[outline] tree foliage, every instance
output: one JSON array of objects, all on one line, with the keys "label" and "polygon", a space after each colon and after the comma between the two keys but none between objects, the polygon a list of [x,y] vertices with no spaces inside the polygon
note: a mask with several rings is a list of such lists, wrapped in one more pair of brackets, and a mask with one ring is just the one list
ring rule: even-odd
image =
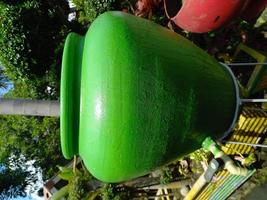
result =
[{"label": "tree foliage", "polygon": [[44,179],[51,177],[55,171],[57,164],[65,163],[60,149],[59,132],[59,121],[57,118],[47,117],[36,117],[14,116],[0,116],[0,130],[1,134],[0,147],[0,162],[3,163],[8,164],[11,154],[14,158],[14,164],[22,155],[28,160],[35,160],[34,166],[42,168]]},{"label": "tree foliage", "polygon": [[116,0],[89,0],[91,1],[85,0],[73,0],[73,3],[76,5],[79,17],[78,15],[78,18],[79,22],[85,25],[92,22],[98,16],[106,11],[114,10],[118,9],[120,5],[120,1]]},{"label": "tree foliage", "polygon": [[[12,90],[5,95],[5,97],[14,98],[53,99],[58,99],[59,95],[59,86],[61,59],[65,37],[69,31],[69,27],[66,23],[69,10],[67,1],[63,0],[56,1],[40,0],[17,0],[7,1],[2,0],[0,3],[0,61],[4,68],[1,68],[0,75],[2,86],[6,79],[5,72],[8,76],[8,79],[12,81],[14,86]],[[60,164],[64,165],[66,162],[61,154],[59,138],[59,120],[55,118],[43,117],[2,116],[1,116],[0,117],[0,163],[4,165],[7,170],[2,171],[0,183],[0,199],[25,194],[25,187],[30,184],[34,183],[37,174],[29,173],[22,168],[27,161],[34,161],[34,166],[41,169],[44,181],[53,176],[56,171],[56,165]],[[14,171],[10,163],[20,167]],[[21,163],[22,156],[26,161]],[[59,13],[59,8],[64,11]],[[66,20],[61,19],[66,16]]]},{"label": "tree foliage", "polygon": [[25,181],[25,177],[26,177],[29,175],[27,171],[23,170],[20,168],[14,169],[6,168],[2,166],[2,171],[0,171],[0,199],[14,198],[15,197],[19,195],[20,196],[24,196],[26,195],[24,190],[27,185],[27,181]]},{"label": "tree foliage", "polygon": [[[35,0],[33,1],[25,0],[23,1],[12,1],[8,3],[0,3],[0,60],[7,72],[9,77],[12,81],[18,81],[16,80],[27,82],[29,87],[34,87],[38,89],[38,93],[41,98],[45,98],[45,95],[49,96],[45,90],[50,85],[56,92],[58,89],[58,84],[61,58],[63,41],[68,31],[67,27],[58,16],[56,10],[46,0]],[[67,2],[63,0],[55,1],[54,4],[60,4],[60,6],[67,9],[68,7]]]},{"label": "tree foliage", "polygon": [[7,77],[4,72],[3,68],[0,67],[0,89],[6,89],[7,87],[8,78]]},{"label": "tree foliage", "polygon": [[[0,163],[3,163],[5,166],[10,167],[10,163],[16,166],[25,166],[26,161],[34,161],[33,166],[36,168],[40,168],[43,176],[43,179],[46,180],[53,176],[57,170],[56,168],[57,164],[67,164],[63,157],[60,149],[59,134],[59,120],[55,118],[47,117],[39,117],[5,116],[0,116],[0,130],[1,134],[0,145]],[[34,183],[36,174],[32,173],[25,173],[22,171],[18,171],[18,175],[25,178],[17,185],[28,185]],[[23,156],[25,162],[23,164],[20,160]],[[20,189],[24,191],[25,187],[22,187]]]}]

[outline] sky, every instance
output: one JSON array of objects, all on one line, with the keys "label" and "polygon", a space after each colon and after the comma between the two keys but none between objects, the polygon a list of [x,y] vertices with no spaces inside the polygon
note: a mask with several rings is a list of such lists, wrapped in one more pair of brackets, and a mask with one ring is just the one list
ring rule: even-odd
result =
[{"label": "sky", "polygon": [[34,161],[27,161],[26,164],[28,166],[27,170],[33,172],[31,173],[37,174],[37,179],[38,179],[35,185],[36,188],[39,188],[33,192],[29,192],[31,191],[31,188],[26,188],[26,193],[27,191],[28,196],[23,198],[24,197],[18,197],[11,200],[42,200],[45,198],[37,196],[37,192],[42,186],[43,188],[43,183],[41,170],[39,168],[39,170],[33,166]]},{"label": "sky", "polygon": [[31,195],[24,197],[18,197],[10,199],[11,200],[42,200],[45,198],[41,197],[40,197],[36,194],[31,194]]},{"label": "sky", "polygon": [[[29,187],[28,191],[26,191],[28,195],[25,197],[18,197],[10,199],[11,200],[43,200],[43,197],[40,197],[37,195],[37,191],[33,192],[35,193],[29,193],[30,189]],[[7,84],[7,88],[6,89],[0,88],[0,98],[9,91],[9,90],[13,88],[13,84],[12,82],[8,82]],[[38,172],[38,180],[36,184],[37,184],[38,188],[41,188],[43,184],[42,180],[42,176],[40,172]],[[31,169],[28,170],[34,171],[37,170],[31,166]],[[1,64],[0,62],[0,66],[1,68]],[[1,167],[0,169],[1,171]]]},{"label": "sky", "polygon": [[[6,93],[11,89],[13,88],[13,83],[9,81],[7,84],[7,88],[6,89],[0,88],[0,97]],[[3,68],[1,64],[1,61],[0,63],[0,68],[2,69]]]},{"label": "sky", "polygon": [[13,84],[10,82],[9,81],[7,88],[8,89],[4,89],[0,88],[0,96],[4,95],[6,93],[11,89],[13,88]]},{"label": "sky", "polygon": [[34,200],[30,197],[16,197],[18,198],[13,198],[9,200]]},{"label": "sky", "polygon": [[[37,181],[34,186],[27,186],[25,190],[25,191],[27,195],[26,197],[19,197],[21,196],[14,198],[8,200],[41,200],[45,199],[43,197],[39,197],[37,193],[39,189],[43,187],[43,186],[42,174],[41,169],[33,167],[34,161],[27,161],[25,164],[25,166],[28,172],[31,172],[32,174],[36,174]],[[0,171],[1,169],[2,168],[0,164]]]},{"label": "sky", "polygon": [[[10,83],[10,85],[9,83],[7,89],[4,89],[0,88],[0,97],[6,93],[11,89],[12,89],[13,85],[13,84]],[[33,200],[33,198],[32,198],[30,196],[23,198],[24,197],[19,197],[11,199],[12,200]]]}]

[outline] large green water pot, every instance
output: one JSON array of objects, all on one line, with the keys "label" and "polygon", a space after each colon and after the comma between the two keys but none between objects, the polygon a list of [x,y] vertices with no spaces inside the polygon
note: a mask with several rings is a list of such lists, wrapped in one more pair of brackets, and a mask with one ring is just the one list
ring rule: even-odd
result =
[{"label": "large green water pot", "polygon": [[80,155],[89,171],[100,180],[108,182],[120,182],[146,174],[157,168],[189,153],[199,148],[205,137],[220,138],[229,130],[235,121],[239,105],[237,88],[234,80],[229,70],[192,43],[186,39],[150,21],[120,12],[107,12],[95,20],[84,37],[73,33],[69,34],[66,40],[64,51],[61,87],[61,141],[63,153],[66,158],[71,158],[76,154]]}]

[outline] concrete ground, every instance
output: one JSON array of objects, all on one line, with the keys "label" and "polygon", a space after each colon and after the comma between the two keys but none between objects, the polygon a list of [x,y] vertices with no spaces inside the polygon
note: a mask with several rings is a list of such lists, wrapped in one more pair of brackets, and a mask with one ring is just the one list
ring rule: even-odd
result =
[{"label": "concrete ground", "polygon": [[251,193],[244,199],[247,200],[266,200],[267,198],[267,182],[262,185],[258,187],[251,191]]}]

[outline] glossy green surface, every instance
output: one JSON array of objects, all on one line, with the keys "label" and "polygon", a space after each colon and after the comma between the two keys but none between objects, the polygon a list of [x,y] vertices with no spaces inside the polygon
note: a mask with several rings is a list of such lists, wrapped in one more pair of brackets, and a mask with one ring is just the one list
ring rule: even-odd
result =
[{"label": "glossy green surface", "polygon": [[84,37],[74,33],[70,33],[66,39],[64,49],[62,63],[61,81],[60,106],[60,118],[61,146],[64,157],[70,159],[76,154],[78,154],[78,139],[77,135],[79,131],[79,118],[80,96],[80,89],[82,54],[83,51]]},{"label": "glossy green surface", "polygon": [[79,132],[75,133],[79,139],[78,151],[91,173],[100,180],[108,182],[119,182],[143,175],[173,160],[191,152],[200,147],[205,137],[210,136],[217,138],[222,136],[232,123],[236,109],[236,93],[232,77],[224,68],[206,53],[184,38],[158,25],[144,19],[119,12],[109,12],[98,17],[90,27],[85,37],[82,59],[81,92],[80,97],[80,117]]}]

